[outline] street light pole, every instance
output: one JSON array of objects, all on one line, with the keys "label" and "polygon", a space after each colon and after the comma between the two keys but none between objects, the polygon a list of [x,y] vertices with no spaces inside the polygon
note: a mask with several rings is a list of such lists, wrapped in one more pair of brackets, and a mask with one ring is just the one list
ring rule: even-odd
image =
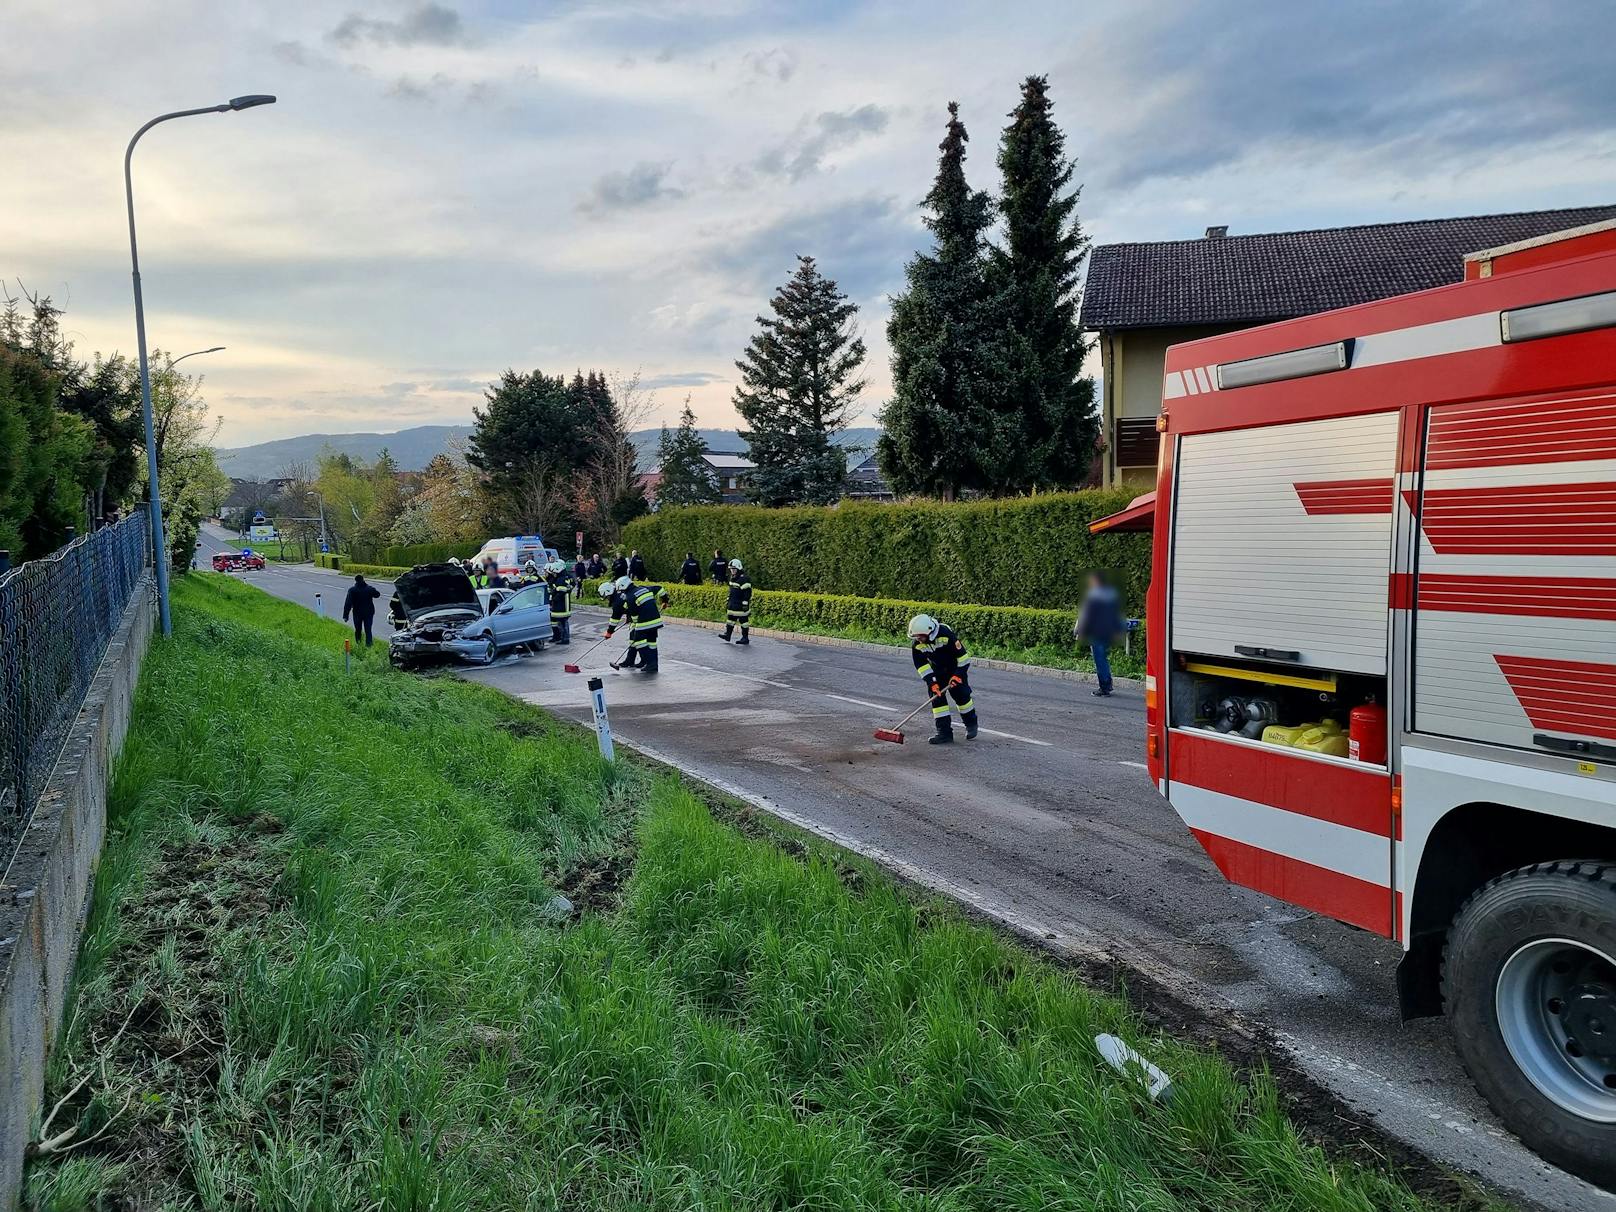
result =
[{"label": "street light pole", "polygon": [[127,146],[124,167],[142,398],[142,406],[148,467],[150,512],[155,572],[159,597],[159,612],[162,634],[167,637],[171,632],[168,574],[159,491],[158,454],[156,447],[141,285],[138,258],[132,184],[132,156],[139,139],[155,125],[172,119],[210,113],[225,113],[275,102],[273,95],[246,95],[218,105],[167,113],[150,120],[135,133]]}]

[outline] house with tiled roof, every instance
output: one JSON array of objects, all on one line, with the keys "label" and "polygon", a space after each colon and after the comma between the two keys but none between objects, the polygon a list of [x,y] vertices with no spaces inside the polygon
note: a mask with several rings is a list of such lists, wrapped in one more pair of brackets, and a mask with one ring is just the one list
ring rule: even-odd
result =
[{"label": "house with tiled roof", "polygon": [[1092,249],[1079,321],[1097,337],[1103,380],[1104,481],[1109,486],[1153,483],[1157,451],[1155,419],[1159,411],[1165,354],[1169,346],[1215,334],[1458,282],[1464,278],[1466,255],[1616,218],[1616,205],[1366,225],[1329,229],[1230,236],[1226,227],[1209,227],[1201,239],[1103,245]]}]

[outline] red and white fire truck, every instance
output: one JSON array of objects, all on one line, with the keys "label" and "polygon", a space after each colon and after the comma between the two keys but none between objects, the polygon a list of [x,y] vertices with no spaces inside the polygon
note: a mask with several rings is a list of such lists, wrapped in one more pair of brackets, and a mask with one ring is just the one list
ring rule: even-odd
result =
[{"label": "red and white fire truck", "polygon": [[1155,546],[1149,603],[1148,768],[1158,787],[1228,879],[1402,943],[1398,986],[1405,1018],[1445,1012],[1469,1073],[1504,1120],[1540,1154],[1606,1186],[1616,1185],[1616,250],[1616,228],[1607,224],[1475,255],[1461,284],[1175,346],[1167,355],[1157,489],[1114,521],[1152,519]]}]

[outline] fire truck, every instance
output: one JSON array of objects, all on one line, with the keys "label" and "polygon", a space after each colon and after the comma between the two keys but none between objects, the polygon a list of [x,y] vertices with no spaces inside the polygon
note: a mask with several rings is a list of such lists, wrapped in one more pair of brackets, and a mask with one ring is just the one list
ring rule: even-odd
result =
[{"label": "fire truck", "polygon": [[1473,255],[1459,284],[1175,346],[1166,355],[1157,490],[1094,528],[1151,528],[1154,561],[1148,605],[1147,766],[1156,785],[1227,879],[1401,943],[1398,988],[1404,1018],[1446,1013],[1466,1069],[1505,1123],[1541,1155],[1605,1186],[1616,1186],[1616,224],[1605,224]]}]

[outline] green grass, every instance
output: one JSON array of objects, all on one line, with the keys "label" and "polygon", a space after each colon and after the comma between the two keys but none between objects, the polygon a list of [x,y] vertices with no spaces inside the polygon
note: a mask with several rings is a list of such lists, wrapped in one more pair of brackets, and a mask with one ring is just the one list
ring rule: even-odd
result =
[{"label": "green grass", "polygon": [[[1127,1007],[932,900],[914,900],[865,863],[810,844],[784,848],[719,820],[678,781],[633,762],[601,763],[588,736],[481,686],[396,673],[374,655],[342,674],[342,627],[225,577],[198,574],[175,582],[175,638],[152,647],[111,798],[111,825],[47,1106],[88,1076],[51,1129],[75,1126],[81,1150],[35,1159],[28,1177],[33,1208],[496,1209],[1166,1209],[1416,1210],[1431,1207],[1362,1155],[1334,1159],[1297,1136],[1267,1078],[1239,1079],[1218,1057],[1151,1034]],[[1122,1033],[1176,1075],[1178,1096],[1158,1106],[1097,1061],[1091,1039],[1101,1029]],[[557,889],[577,902],[573,915],[555,913]]]}]

